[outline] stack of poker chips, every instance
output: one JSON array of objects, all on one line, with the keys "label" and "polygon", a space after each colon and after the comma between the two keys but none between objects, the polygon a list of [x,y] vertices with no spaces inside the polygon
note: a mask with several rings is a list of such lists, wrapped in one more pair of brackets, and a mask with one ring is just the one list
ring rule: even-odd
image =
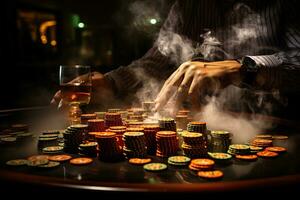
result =
[{"label": "stack of poker chips", "polygon": [[208,147],[208,142],[207,129],[206,122],[192,121],[194,122],[189,122],[187,126],[187,131],[191,132],[202,133],[206,140],[206,144]]},{"label": "stack of poker chips", "polygon": [[268,147],[273,146],[273,142],[272,140],[264,139],[254,139],[251,143],[251,145],[264,148]]},{"label": "stack of poker chips", "polygon": [[231,144],[231,137],[230,139],[231,134],[227,131],[218,131],[214,130],[216,131],[211,131],[211,140],[209,150],[210,148],[210,152],[221,152],[226,153],[228,149],[230,144]]},{"label": "stack of poker chips", "polygon": [[26,124],[15,124],[11,126],[12,133],[13,132],[25,132],[25,133],[29,131],[29,126]]},{"label": "stack of poker chips", "polygon": [[172,118],[163,118],[158,120],[159,124],[160,130],[165,131],[172,131],[176,132],[177,128],[176,130],[176,123],[174,119]]},{"label": "stack of poker chips", "polygon": [[66,131],[63,133],[64,141],[64,150],[67,152],[73,153],[77,153],[78,151],[78,146],[82,143],[84,139],[88,129],[88,125],[82,124],[75,124],[77,125],[72,125],[68,127]]},{"label": "stack of poker chips", "polygon": [[205,138],[202,133],[199,133],[184,131],[181,135],[183,139],[183,142],[181,146],[182,149],[184,154],[185,155],[192,158],[202,157],[206,157],[207,155],[207,149],[206,142]]},{"label": "stack of poker chips", "polygon": [[145,136],[143,132],[126,132],[123,134],[123,138],[124,144],[123,151],[124,155],[127,159],[135,157],[136,158],[141,158],[146,157],[147,153],[147,149]]},{"label": "stack of poker chips", "polygon": [[156,141],[157,143],[156,156],[163,157],[167,157],[171,156],[176,155],[179,148],[178,145],[178,140],[176,132],[172,131],[160,131],[156,133]]},{"label": "stack of poker chips", "polygon": [[88,131],[91,132],[100,132],[105,131],[105,125],[104,120],[100,119],[90,119],[92,120],[88,120]]},{"label": "stack of poker chips", "polygon": [[255,136],[255,139],[261,139],[272,140],[273,139],[272,135],[266,134],[259,134]]},{"label": "stack of poker chips", "polygon": [[142,105],[143,109],[147,112],[151,112],[154,108],[155,106],[155,102],[153,101],[144,101],[143,103],[142,101]]},{"label": "stack of poker chips", "polygon": [[105,113],[106,112],[95,112],[96,116],[96,119],[104,119]]},{"label": "stack of poker chips", "polygon": [[176,125],[178,129],[180,129],[185,130],[189,121],[188,118],[188,116],[186,115],[176,115]]},{"label": "stack of poker chips", "polygon": [[193,159],[190,164],[189,166],[189,170],[190,169],[194,171],[199,171],[212,170],[214,168],[214,164],[215,164],[214,160],[208,159],[204,159],[200,158],[198,159]]},{"label": "stack of poker chips", "polygon": [[97,115],[94,113],[90,113],[92,114],[82,114],[81,117],[81,124],[88,124],[88,120],[95,119],[96,119]]},{"label": "stack of poker chips", "polygon": [[122,141],[123,135],[126,131],[126,126],[113,126],[108,129],[107,130],[108,132],[112,132],[116,133],[116,137],[118,138],[118,143],[123,149],[124,144],[123,139]]},{"label": "stack of poker chips", "polygon": [[118,113],[122,110],[118,108],[112,108],[107,110],[109,111],[107,112],[112,113]]},{"label": "stack of poker chips", "polygon": [[142,127],[143,123],[143,122],[135,120],[127,120],[127,125],[126,123],[127,127],[137,128]]},{"label": "stack of poker chips", "polygon": [[97,155],[97,144],[98,146],[97,142],[88,142],[80,144],[78,148],[80,156],[81,155],[83,155],[92,157],[96,157]]},{"label": "stack of poker chips", "polygon": [[58,138],[59,132],[55,131],[45,131],[39,136],[38,141],[38,148],[41,149],[42,149],[49,146],[57,146],[58,144]]},{"label": "stack of poker chips", "polygon": [[157,144],[156,143],[156,134],[159,130],[160,131],[159,125],[143,125],[145,137],[146,137],[147,153],[150,155],[155,155],[156,153]]},{"label": "stack of poker chips", "polygon": [[135,114],[129,116],[130,121],[131,120],[134,120],[140,122],[142,122],[144,119],[143,115],[133,115]]},{"label": "stack of poker chips", "polygon": [[117,112],[115,113],[111,113],[107,112],[106,114],[105,112],[105,127],[108,128],[112,126],[123,126],[122,117],[121,119],[121,114]]},{"label": "stack of poker chips", "polygon": [[122,157],[122,149],[119,145],[117,141],[116,133],[110,132],[97,132],[99,133],[95,134],[96,140],[98,144],[99,153],[98,156],[100,160],[105,161],[117,161],[121,159]]},{"label": "stack of poker chips", "polygon": [[232,155],[245,155],[250,154],[250,147],[249,145],[239,144],[234,144],[230,145],[227,153],[228,153]]},{"label": "stack of poker chips", "polygon": [[184,115],[189,116],[190,112],[190,110],[179,110],[177,114],[180,115]]},{"label": "stack of poker chips", "polygon": [[218,152],[214,153],[212,152],[208,152],[209,157],[213,159],[216,163],[221,164],[230,164],[232,159],[232,155],[231,155],[227,153]]}]

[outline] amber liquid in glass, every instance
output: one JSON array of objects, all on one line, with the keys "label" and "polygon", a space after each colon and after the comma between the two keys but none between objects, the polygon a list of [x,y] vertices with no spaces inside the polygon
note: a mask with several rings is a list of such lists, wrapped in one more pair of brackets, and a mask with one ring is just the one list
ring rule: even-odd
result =
[{"label": "amber liquid in glass", "polygon": [[74,104],[89,104],[91,96],[91,85],[85,84],[81,85],[71,84],[65,84],[61,85],[61,93],[63,101],[71,105]]}]

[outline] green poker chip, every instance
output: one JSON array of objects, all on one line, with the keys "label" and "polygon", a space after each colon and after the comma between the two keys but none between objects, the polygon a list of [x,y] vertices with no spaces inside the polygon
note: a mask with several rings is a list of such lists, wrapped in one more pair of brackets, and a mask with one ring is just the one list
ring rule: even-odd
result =
[{"label": "green poker chip", "polygon": [[76,125],[71,125],[70,128],[73,129],[77,129],[75,130],[80,129],[84,129],[88,128],[88,125],[82,124],[74,124]]},{"label": "green poker chip", "polygon": [[230,149],[237,150],[248,150],[250,148],[249,145],[239,144],[233,144],[229,146]]},{"label": "green poker chip", "polygon": [[181,136],[184,137],[191,137],[189,138],[201,137],[204,135],[201,133],[191,132],[185,131],[181,133]]},{"label": "green poker chip", "polygon": [[232,156],[230,154],[226,153],[217,152],[213,153],[212,152],[208,152],[208,154],[212,159],[219,160],[228,160],[232,158]]},{"label": "green poker chip", "polygon": [[186,164],[184,163],[188,163],[192,160],[188,157],[186,156],[172,156],[168,158],[168,162],[169,161],[173,163],[181,163]]},{"label": "green poker chip", "polygon": [[38,167],[41,168],[51,168],[59,166],[61,164],[58,162],[51,161],[46,164],[36,166]]},{"label": "green poker chip", "polygon": [[18,166],[27,165],[28,161],[29,160],[21,159],[13,159],[15,160],[10,160],[6,162],[7,165],[14,166]]},{"label": "green poker chip", "polygon": [[167,169],[167,165],[163,163],[148,163],[150,164],[146,164],[142,167],[146,170],[149,171],[161,171]]},{"label": "green poker chip", "polygon": [[57,138],[58,136],[58,134],[48,134],[44,135],[40,135],[39,138]]},{"label": "green poker chip", "polygon": [[2,142],[11,143],[16,142],[16,139],[18,138],[14,137],[3,137],[5,138],[1,138],[0,141]]},{"label": "green poker chip", "polygon": [[61,146],[48,146],[50,147],[46,147],[42,149],[44,151],[42,152],[49,153],[55,153],[60,152],[65,148]]}]

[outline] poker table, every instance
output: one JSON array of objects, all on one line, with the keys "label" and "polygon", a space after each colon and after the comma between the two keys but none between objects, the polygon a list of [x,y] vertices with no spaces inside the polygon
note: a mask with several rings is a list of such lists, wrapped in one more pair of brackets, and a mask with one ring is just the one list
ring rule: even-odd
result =
[{"label": "poker table", "polygon": [[[271,130],[274,133],[287,135],[290,137],[286,140],[282,140],[274,141],[274,145],[277,145],[288,148],[287,152],[275,158],[258,158],[256,162],[241,161],[233,159],[231,164],[225,165],[216,165],[215,168],[223,171],[224,177],[218,180],[207,180],[199,177],[187,167],[177,167],[168,165],[168,169],[160,172],[153,172],[145,171],[142,166],[138,166],[130,164],[126,160],[118,162],[104,162],[95,157],[92,164],[83,166],[76,166],[66,162],[55,168],[47,169],[39,169],[26,166],[14,167],[5,165],[6,161],[13,159],[26,158],[32,155],[40,154],[37,147],[37,136],[42,130],[59,129],[63,129],[67,127],[62,123],[56,123],[64,120],[64,116],[58,116],[56,111],[48,107],[41,107],[37,108],[32,108],[16,110],[0,111],[1,126],[8,124],[25,123],[30,126],[30,132],[34,132],[35,136],[29,140],[23,141],[19,141],[15,144],[5,145],[0,145],[0,178],[1,186],[10,189],[16,185],[26,190],[34,188],[40,191],[55,189],[65,191],[102,192],[115,194],[124,193],[155,194],[159,193],[166,194],[188,194],[201,193],[203,194],[228,193],[240,191],[295,191],[300,188],[300,131],[299,126],[296,122],[275,118],[272,119],[275,128]],[[150,156],[154,161],[167,163],[166,159]],[[78,155],[70,154],[74,157],[79,157]]]}]

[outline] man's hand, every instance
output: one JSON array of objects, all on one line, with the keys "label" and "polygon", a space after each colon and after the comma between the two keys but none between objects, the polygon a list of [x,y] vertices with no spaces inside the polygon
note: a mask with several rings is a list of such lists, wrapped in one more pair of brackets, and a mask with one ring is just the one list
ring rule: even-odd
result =
[{"label": "man's hand", "polygon": [[[109,82],[105,79],[104,75],[98,72],[93,72],[92,75],[92,86],[91,103],[100,103],[104,105],[105,105],[110,102],[113,98],[113,92],[112,87]],[[60,89],[54,96],[52,100],[51,99],[51,104],[56,106],[59,108],[63,107],[64,103],[62,100],[62,95]],[[76,81],[77,78],[70,82]]]},{"label": "man's hand", "polygon": [[234,60],[225,60],[227,61],[209,62],[188,62],[184,63],[167,79],[162,88],[156,99],[156,110],[160,110],[171,98],[174,94],[175,96],[176,108],[180,108],[182,102],[188,99],[194,109],[200,108],[200,96],[216,94],[219,90],[227,86],[232,83],[238,83],[240,80],[239,72],[241,65],[240,63]]}]

